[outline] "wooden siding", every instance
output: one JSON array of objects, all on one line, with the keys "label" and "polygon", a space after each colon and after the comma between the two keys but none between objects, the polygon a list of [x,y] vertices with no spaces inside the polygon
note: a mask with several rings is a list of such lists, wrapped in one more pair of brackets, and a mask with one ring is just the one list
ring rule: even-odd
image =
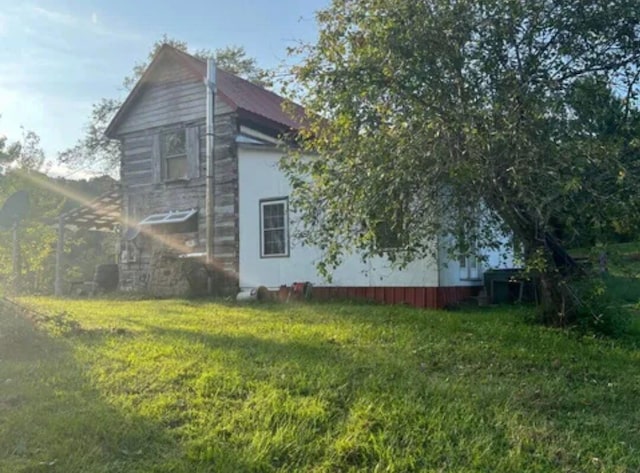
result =
[{"label": "wooden siding", "polygon": [[[470,299],[478,294],[481,287],[465,286],[457,286],[455,287],[313,287],[312,291],[313,297],[320,300],[343,299],[360,299],[373,301],[384,304],[404,304],[419,308],[440,309],[449,307]],[[280,298],[289,297],[290,291],[288,287],[282,287],[279,294]]]},{"label": "wooden siding", "polygon": [[[151,214],[177,210],[198,209],[198,232],[195,236],[196,244],[189,251],[195,253],[204,252],[206,247],[205,208],[206,142],[204,117],[200,116],[199,120],[188,123],[168,123],[166,127],[188,126],[188,147],[198,150],[198,169],[190,169],[190,180],[175,182],[164,182],[158,175],[157,157],[158,135],[166,128],[158,126],[122,135],[123,155],[121,166],[121,175],[124,193],[123,213],[136,222]],[[234,112],[216,116],[215,129],[215,165],[214,254],[218,268],[226,272],[223,279],[227,285],[237,283],[239,247],[238,220],[238,163],[235,139],[238,132],[237,116]],[[135,248],[127,249],[136,253],[135,261],[121,263],[121,284],[123,289],[141,291],[147,291],[155,245],[151,238],[142,237]]]},{"label": "wooden siding", "polygon": [[[202,80],[198,79],[193,73],[177,62],[168,60],[158,68],[151,80],[147,83],[133,106],[114,134],[119,136],[163,126],[200,120],[205,117],[205,86]],[[216,100],[216,114],[225,114],[233,111],[223,100]]]}]

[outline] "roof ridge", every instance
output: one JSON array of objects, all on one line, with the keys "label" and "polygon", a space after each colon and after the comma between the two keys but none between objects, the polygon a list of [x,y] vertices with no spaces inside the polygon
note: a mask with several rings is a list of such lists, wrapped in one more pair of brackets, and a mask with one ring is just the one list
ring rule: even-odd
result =
[{"label": "roof ridge", "polygon": [[[222,72],[234,78],[242,81],[253,87],[258,89],[262,92],[266,92],[272,95],[281,100],[293,103],[297,107],[303,108],[301,105],[287,98],[253,82],[249,80],[220,67],[216,63],[216,68],[217,72]],[[206,67],[206,60],[200,58],[196,56],[185,51],[180,50],[170,45],[164,45],[170,48],[183,55],[187,56],[192,59],[200,63]]]},{"label": "roof ridge", "polygon": [[[235,111],[245,113],[247,117],[260,117],[260,121],[266,118],[268,127],[275,125],[276,129],[295,130],[305,126],[305,117],[306,113],[304,107],[291,100],[235,74],[216,66],[216,70],[220,72],[217,84],[217,89],[221,99],[225,102]],[[110,137],[114,137],[118,126],[124,118],[142,91],[149,78],[161,60],[172,57],[193,74],[194,78],[204,81],[206,77],[206,61],[168,44],[164,44],[158,51],[107,127],[105,134]],[[285,110],[284,103],[293,105],[290,110]]]}]

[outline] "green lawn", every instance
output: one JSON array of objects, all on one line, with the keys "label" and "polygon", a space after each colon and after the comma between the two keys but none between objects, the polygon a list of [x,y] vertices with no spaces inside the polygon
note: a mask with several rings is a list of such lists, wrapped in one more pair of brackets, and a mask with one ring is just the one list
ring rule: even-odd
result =
[{"label": "green lawn", "polygon": [[182,301],[65,301],[30,299],[22,301],[53,317],[33,323],[7,313],[0,314],[0,472],[128,472],[358,471],[507,472],[640,472],[640,338],[599,340],[525,324],[526,309],[507,308],[465,312],[430,312],[401,307],[344,304],[241,306]]}]

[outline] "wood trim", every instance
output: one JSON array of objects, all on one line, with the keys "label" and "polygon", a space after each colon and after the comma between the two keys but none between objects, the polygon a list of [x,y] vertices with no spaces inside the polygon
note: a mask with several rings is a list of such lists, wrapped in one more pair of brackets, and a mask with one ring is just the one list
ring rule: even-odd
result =
[{"label": "wood trim", "polygon": [[356,299],[367,300],[383,304],[393,305],[398,304],[407,305],[418,308],[437,309],[442,309],[476,297],[482,286],[427,287],[412,287],[406,286],[393,287],[385,286],[367,287],[345,286],[317,286],[312,289],[313,297],[319,300],[348,299]]}]

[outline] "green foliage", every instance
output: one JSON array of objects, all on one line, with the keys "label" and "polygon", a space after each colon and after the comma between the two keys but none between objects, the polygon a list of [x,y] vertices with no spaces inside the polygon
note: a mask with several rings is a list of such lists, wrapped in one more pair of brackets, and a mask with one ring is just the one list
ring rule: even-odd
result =
[{"label": "green foliage", "polygon": [[[26,190],[30,196],[31,210],[26,219],[21,222],[18,228],[19,253],[20,257],[20,273],[19,282],[16,287],[13,264],[13,230],[0,231],[0,289],[30,293],[51,293],[53,289],[57,235],[57,217],[64,211],[79,204],[68,200],[63,196],[69,190],[89,197],[98,195],[106,191],[114,182],[108,178],[99,178],[88,181],[67,181],[60,179],[51,178],[35,170],[24,170],[18,169],[9,172],[0,178],[0,206],[12,194],[19,190]],[[109,261],[113,256],[115,245],[114,236],[78,229],[68,229],[65,241],[65,257],[64,262],[68,279],[91,280],[96,264]]]},{"label": "green foliage", "polygon": [[[35,171],[27,173],[13,171],[0,178],[0,203],[4,204],[5,199],[18,190],[28,190],[32,209],[26,219],[21,222],[18,228],[20,263],[20,278],[19,289],[31,291],[43,291],[48,285],[52,278],[47,275],[53,274],[51,265],[53,250],[55,246],[56,233],[54,227],[48,224],[47,219],[51,219],[61,211],[64,199],[47,190],[34,185],[26,176],[44,176]],[[0,231],[0,287],[7,289],[14,289],[13,258],[13,241],[12,230]]]},{"label": "green foliage", "polygon": [[637,399],[638,334],[626,343],[583,337],[522,322],[527,310],[495,309],[488,311],[431,312],[399,307],[351,304],[238,306],[188,301],[81,301],[30,299],[26,303],[49,316],[34,325],[0,311],[0,471],[103,472],[381,471],[540,472],[553,471],[618,472],[639,470],[640,412],[632,407]]},{"label": "green foliage", "polygon": [[[625,305],[620,293],[614,289],[615,285],[607,284],[608,275],[602,278],[592,277],[573,282],[570,286],[572,292],[579,302],[576,307],[575,325],[582,331],[616,337],[624,335],[631,328],[632,317],[630,311]],[[636,292],[636,300],[640,296],[640,292]],[[619,285],[622,281],[616,281]]]},{"label": "green foliage", "polygon": [[597,242],[613,242],[638,238],[640,234],[639,221],[635,216],[639,209],[637,186],[637,177],[640,173],[640,112],[637,108],[635,94],[631,92],[625,96],[617,96],[610,85],[601,76],[577,81],[570,90],[568,100],[574,114],[569,123],[569,133],[576,151],[583,156],[574,155],[576,162],[587,160],[582,166],[583,175],[572,176],[565,184],[575,196],[579,212],[563,215],[563,221],[557,224],[567,245],[592,245]]},{"label": "green foliage", "polygon": [[16,160],[20,153],[21,147],[19,142],[9,143],[7,137],[3,135],[0,135],[0,166],[7,165],[12,163]]},{"label": "green foliage", "polygon": [[[7,166],[11,165],[24,170],[37,170],[41,168],[44,162],[45,156],[40,144],[40,138],[35,132],[22,128],[22,140],[9,143],[7,137],[0,135],[0,166]],[[0,178],[4,174],[0,168]]]},{"label": "green foliage", "polygon": [[[302,214],[301,239],[325,250],[324,265],[334,266],[354,247],[367,256],[381,254],[371,218],[383,219],[400,237],[401,247],[389,253],[391,259],[412,260],[431,251],[433,241],[444,235],[456,235],[452,242],[476,242],[480,248],[494,244],[505,224],[529,254],[542,249],[549,271],[555,271],[564,234],[571,240],[578,231],[592,234],[635,231],[640,213],[640,171],[637,156],[637,101],[640,49],[640,12],[634,0],[573,2],[502,0],[487,1],[337,0],[317,15],[320,28],[317,43],[295,50],[306,58],[294,71],[311,124],[299,143],[303,152],[316,152],[323,159],[307,159],[295,151],[283,165],[295,189],[291,204]],[[561,294],[550,290],[545,296],[558,311]]]}]

